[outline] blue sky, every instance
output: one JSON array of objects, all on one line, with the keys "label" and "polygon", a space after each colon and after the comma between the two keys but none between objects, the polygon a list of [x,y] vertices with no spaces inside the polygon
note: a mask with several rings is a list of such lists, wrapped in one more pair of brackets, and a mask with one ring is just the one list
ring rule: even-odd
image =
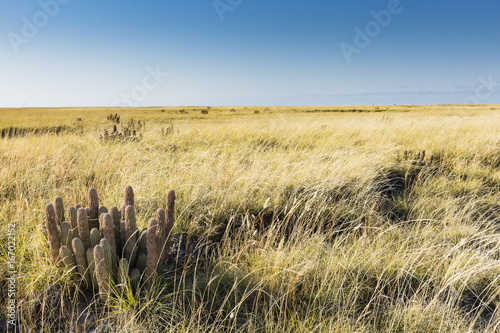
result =
[{"label": "blue sky", "polygon": [[347,1],[316,0],[302,1],[242,0],[48,0],[33,1],[1,0],[0,8],[0,106],[62,106],[255,105],[445,104],[479,103],[484,104],[500,103],[500,0],[431,0]]}]

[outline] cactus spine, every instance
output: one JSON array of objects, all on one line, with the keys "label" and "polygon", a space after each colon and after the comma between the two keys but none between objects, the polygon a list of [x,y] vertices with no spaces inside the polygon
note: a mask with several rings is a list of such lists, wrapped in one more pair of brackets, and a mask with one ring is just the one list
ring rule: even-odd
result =
[{"label": "cactus spine", "polygon": [[64,208],[63,201],[61,197],[56,197],[54,202],[54,206],[56,215],[56,221],[59,226],[61,225],[61,224],[64,220]]},{"label": "cactus spine", "polygon": [[156,271],[158,263],[158,246],[157,227],[157,223],[156,219],[150,219],[148,224],[147,233],[146,243],[147,251],[147,264],[145,273],[146,283],[150,286],[152,285],[153,281],[156,277]]},{"label": "cactus spine", "polygon": [[87,268],[86,252],[82,241],[78,238],[74,238],[72,241],[72,247],[75,258],[76,263],[77,265],[77,269],[82,278],[86,283],[90,283],[89,274]]},{"label": "cactus spine", "polygon": [[83,243],[85,248],[88,248],[92,246],[90,239],[90,235],[88,221],[87,213],[85,208],[79,208],[77,212],[77,216],[78,232]]},{"label": "cactus spine", "polygon": [[46,226],[48,238],[50,249],[50,257],[53,264],[57,264],[58,262],[60,245],[58,227],[57,229],[56,215],[53,204],[47,204],[45,210],[46,222]]}]

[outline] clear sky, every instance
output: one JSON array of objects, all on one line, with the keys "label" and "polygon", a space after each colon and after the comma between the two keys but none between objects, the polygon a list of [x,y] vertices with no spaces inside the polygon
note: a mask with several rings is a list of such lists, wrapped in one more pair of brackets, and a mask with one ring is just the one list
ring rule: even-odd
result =
[{"label": "clear sky", "polygon": [[0,106],[93,106],[126,105],[135,106],[182,105],[295,105],[500,103],[500,0],[301,0],[40,0],[1,0],[0,8]]}]

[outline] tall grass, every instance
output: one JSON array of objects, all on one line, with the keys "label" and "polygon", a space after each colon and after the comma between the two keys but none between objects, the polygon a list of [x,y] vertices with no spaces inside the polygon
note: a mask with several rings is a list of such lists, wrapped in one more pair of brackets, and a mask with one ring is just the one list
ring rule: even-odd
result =
[{"label": "tall grass", "polygon": [[[1,314],[6,312],[7,224],[16,222],[16,257],[21,264],[17,276],[17,315],[23,325],[34,330],[49,332],[96,328],[113,331],[254,332],[462,332],[473,331],[490,332],[499,330],[500,252],[498,223],[500,214],[500,120],[498,112],[487,107],[439,107],[390,106],[384,107],[346,107],[373,112],[339,112],[342,107],[248,109],[210,108],[208,116],[188,107],[189,115],[172,108],[61,110],[38,110],[25,120],[23,113],[17,121],[13,110],[1,110],[0,127],[23,126],[72,125],[78,117],[82,131],[57,135],[29,136],[0,140],[0,234],[2,254],[0,258]],[[39,227],[44,223],[43,206],[60,195],[66,204],[85,203],[88,187],[97,187],[102,205],[119,205],[125,185],[134,187],[138,226],[142,228],[165,202],[168,188],[175,188],[177,197],[175,233],[196,235],[199,255],[183,257],[162,274],[151,290],[115,297],[103,310],[90,295],[85,295],[63,270],[51,266],[46,241]],[[131,118],[147,121],[144,137],[138,142],[100,142],[99,135],[104,128],[112,128],[105,115],[118,112],[124,122]],[[404,149],[435,154],[435,164],[419,167],[400,157]],[[174,123],[174,132],[166,137],[159,134],[162,125]]]}]

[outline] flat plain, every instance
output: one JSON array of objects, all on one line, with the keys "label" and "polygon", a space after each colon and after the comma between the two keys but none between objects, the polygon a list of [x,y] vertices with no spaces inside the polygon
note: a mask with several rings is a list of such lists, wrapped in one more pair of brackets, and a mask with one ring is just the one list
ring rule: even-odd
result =
[{"label": "flat plain", "polygon": [[[15,314],[22,327],[41,332],[93,331],[146,332],[164,331],[189,332],[500,332],[500,105],[390,106],[302,107],[202,107],[23,109],[0,109],[0,224],[0,317],[8,318],[10,278],[9,237],[15,234]],[[159,207],[165,208],[167,190],[176,190],[174,238],[189,237],[198,249],[159,272],[159,277],[153,286],[125,296],[119,294],[104,306],[80,289],[66,269],[51,264],[44,228],[44,206],[60,195],[65,205],[86,204],[87,189],[95,187],[104,206],[120,205],[126,185],[133,186],[138,226],[143,229]],[[133,122],[136,133],[125,136],[112,135],[114,124],[120,133]],[[120,116],[119,124],[107,118],[110,114]]]}]

